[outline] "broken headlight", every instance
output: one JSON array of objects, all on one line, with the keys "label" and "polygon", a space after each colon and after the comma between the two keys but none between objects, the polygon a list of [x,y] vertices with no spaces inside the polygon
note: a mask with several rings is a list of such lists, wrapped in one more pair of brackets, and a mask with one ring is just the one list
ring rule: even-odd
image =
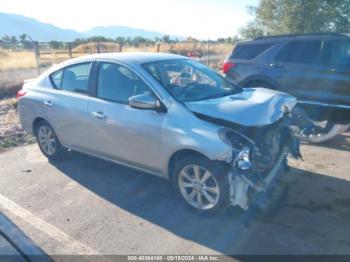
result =
[{"label": "broken headlight", "polygon": [[252,163],[250,159],[250,148],[248,147],[243,147],[239,152],[238,150],[237,156],[235,162],[236,168],[242,171],[247,171],[251,169],[253,167]]}]

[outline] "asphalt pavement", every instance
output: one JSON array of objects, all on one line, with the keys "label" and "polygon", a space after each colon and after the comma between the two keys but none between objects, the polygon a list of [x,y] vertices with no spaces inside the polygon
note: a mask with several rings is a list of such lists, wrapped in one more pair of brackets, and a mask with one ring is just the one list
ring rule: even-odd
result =
[{"label": "asphalt pavement", "polygon": [[292,168],[285,178],[289,183],[289,195],[280,207],[270,212],[262,219],[254,218],[250,228],[246,226],[246,216],[235,208],[218,217],[202,217],[189,212],[174,195],[171,186],[167,181],[112,163],[73,152],[66,161],[50,163],[40,152],[36,145],[22,146],[0,154],[0,210],[45,252],[50,255],[75,254],[102,254],[106,255],[121,254],[229,254],[233,255],[252,254],[350,254],[350,134],[348,133],[329,143],[321,145],[302,145],[303,161],[290,161]]}]

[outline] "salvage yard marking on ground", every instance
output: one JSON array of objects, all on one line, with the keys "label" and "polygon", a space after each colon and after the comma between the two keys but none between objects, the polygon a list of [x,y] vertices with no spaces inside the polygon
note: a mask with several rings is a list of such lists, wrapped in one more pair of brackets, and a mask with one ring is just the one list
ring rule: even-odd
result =
[{"label": "salvage yard marking on ground", "polygon": [[15,215],[31,225],[40,231],[41,231],[47,235],[71,249],[77,254],[82,255],[97,255],[98,253],[94,250],[80,242],[74,239],[59,229],[41,219],[33,214],[29,211],[20,206],[6,197],[0,194],[0,207],[5,209],[9,211]]}]

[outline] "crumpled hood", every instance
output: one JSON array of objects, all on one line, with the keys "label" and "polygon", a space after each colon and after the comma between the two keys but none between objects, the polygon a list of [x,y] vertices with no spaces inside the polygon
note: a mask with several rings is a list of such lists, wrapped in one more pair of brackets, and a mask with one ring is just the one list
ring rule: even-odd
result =
[{"label": "crumpled hood", "polygon": [[271,124],[277,121],[284,115],[283,108],[284,104],[291,111],[297,102],[296,98],[285,93],[264,88],[245,88],[242,92],[224,97],[200,101],[190,102],[185,102],[186,106],[193,112],[219,119],[228,121],[245,126],[261,126]]}]

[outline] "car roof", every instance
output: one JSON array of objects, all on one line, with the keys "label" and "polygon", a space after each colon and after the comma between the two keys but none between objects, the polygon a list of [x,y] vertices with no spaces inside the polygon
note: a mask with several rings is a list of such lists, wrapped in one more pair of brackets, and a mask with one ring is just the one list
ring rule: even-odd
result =
[{"label": "car roof", "polygon": [[184,56],[166,53],[139,52],[126,52],[124,53],[103,53],[90,55],[77,58],[68,61],[70,61],[76,63],[77,63],[90,60],[101,59],[114,60],[118,62],[122,62],[130,64],[131,63],[143,64],[146,63],[162,61],[178,59],[188,59],[188,57],[184,57]]},{"label": "car roof", "polygon": [[240,45],[256,43],[276,43],[294,40],[305,40],[314,39],[345,38],[349,38],[350,34],[344,33],[316,33],[314,34],[293,34],[281,35],[277,35],[258,37],[254,39],[245,41],[242,41],[238,43],[236,43]]}]

